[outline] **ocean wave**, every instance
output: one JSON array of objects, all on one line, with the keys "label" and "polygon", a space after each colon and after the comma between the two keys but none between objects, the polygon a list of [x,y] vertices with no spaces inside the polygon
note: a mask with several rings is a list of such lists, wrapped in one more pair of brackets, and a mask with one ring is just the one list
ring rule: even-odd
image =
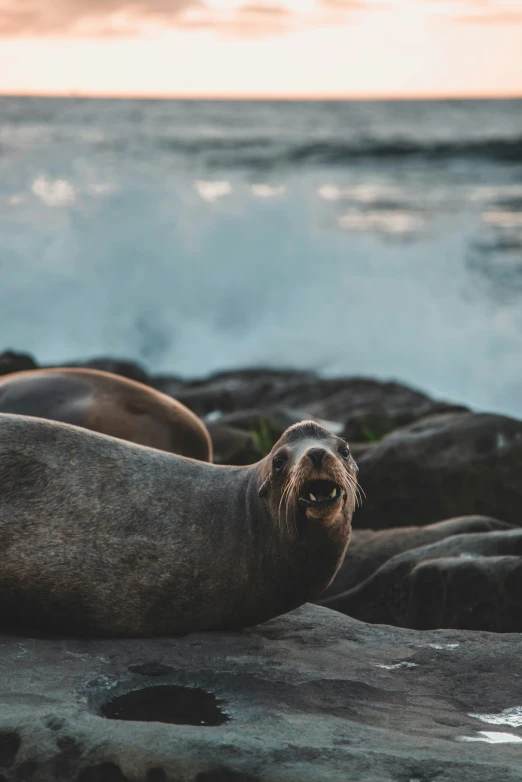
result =
[{"label": "ocean wave", "polygon": [[384,140],[368,139],[345,141],[338,139],[303,141],[282,141],[269,137],[227,138],[221,137],[192,139],[174,138],[164,138],[158,141],[158,146],[164,151],[190,156],[204,156],[209,164],[230,166],[265,167],[280,165],[337,165],[375,160],[393,161],[397,160],[420,159],[424,162],[446,162],[461,158],[506,163],[522,163],[522,135],[516,137],[506,138],[496,137],[480,139],[441,141],[427,141],[404,139]]}]

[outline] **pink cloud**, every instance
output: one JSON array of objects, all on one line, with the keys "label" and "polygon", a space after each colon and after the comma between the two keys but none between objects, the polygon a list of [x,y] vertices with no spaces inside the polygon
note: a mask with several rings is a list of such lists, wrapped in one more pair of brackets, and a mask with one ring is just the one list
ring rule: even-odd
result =
[{"label": "pink cloud", "polygon": [[130,31],[137,31],[144,21],[154,21],[167,25],[175,23],[186,8],[200,6],[200,0],[153,0],[149,3],[145,0],[51,0],[0,0],[0,34],[6,36],[22,36],[64,34],[108,34],[112,31],[116,34],[127,26]]},{"label": "pink cloud", "polygon": [[455,21],[465,24],[501,24],[505,25],[522,23],[522,12],[513,11],[499,12],[490,11],[480,14],[470,14],[453,17]]},{"label": "pink cloud", "polygon": [[463,11],[452,16],[452,20],[464,24],[516,24],[522,22],[522,11],[519,0],[461,0]]},{"label": "pink cloud", "polygon": [[[367,9],[366,0],[318,0],[317,10],[310,14],[297,13],[276,2],[265,3],[261,0],[232,10],[218,10],[207,6],[204,0],[51,0],[0,0],[0,37],[49,36],[107,36],[138,35],[150,24],[165,28],[202,29],[213,29],[223,34],[255,36],[279,33],[294,29],[344,21],[347,13]],[[372,9],[376,9],[376,4],[372,3]]]}]

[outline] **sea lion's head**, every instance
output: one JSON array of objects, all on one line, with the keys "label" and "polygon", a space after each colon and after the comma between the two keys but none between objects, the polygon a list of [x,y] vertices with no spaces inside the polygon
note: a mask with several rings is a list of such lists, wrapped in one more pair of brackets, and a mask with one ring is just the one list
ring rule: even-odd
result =
[{"label": "sea lion's head", "polygon": [[359,494],[357,479],[358,468],[350,453],[349,447],[345,440],[333,434],[313,421],[303,421],[287,429],[264,461],[264,472],[259,494],[269,505],[273,517],[281,520],[290,529],[303,530],[311,523],[318,523],[328,527],[341,527],[349,532],[352,517]]}]

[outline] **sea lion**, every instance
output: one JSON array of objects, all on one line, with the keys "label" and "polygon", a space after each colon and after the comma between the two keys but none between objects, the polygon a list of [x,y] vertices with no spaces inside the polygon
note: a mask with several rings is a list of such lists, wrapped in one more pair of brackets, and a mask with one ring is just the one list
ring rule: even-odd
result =
[{"label": "sea lion", "polygon": [[312,421],[290,426],[265,459],[246,467],[214,465],[133,444],[68,425],[28,417],[0,414],[0,621],[16,621],[42,629],[93,635],[142,636],[185,633],[198,630],[239,628],[256,624],[290,610],[314,598],[331,582],[343,559],[348,544],[357,493],[356,467],[346,442]]},{"label": "sea lion", "polygon": [[0,378],[0,412],[32,416],[71,424],[125,440],[205,461],[212,461],[212,448],[210,436],[204,424],[186,407],[176,400],[139,382],[99,370],[76,368],[52,368],[11,373]]}]

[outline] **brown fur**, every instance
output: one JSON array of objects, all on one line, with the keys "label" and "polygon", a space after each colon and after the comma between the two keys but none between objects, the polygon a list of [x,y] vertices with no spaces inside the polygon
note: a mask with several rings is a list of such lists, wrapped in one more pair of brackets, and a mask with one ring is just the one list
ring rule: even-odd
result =
[{"label": "brown fur", "polygon": [[68,423],[114,437],[204,461],[212,461],[212,447],[210,437],[206,428],[196,415],[178,401],[139,382],[99,370],[70,368],[57,368],[13,373],[0,378],[0,412],[32,416]]},{"label": "brown fur", "polygon": [[[341,563],[348,544],[355,501],[355,463],[338,455],[344,441],[316,425],[298,424],[286,432],[268,457],[249,467],[216,466],[118,440],[68,425],[15,415],[0,415],[0,621],[15,621],[45,629],[86,634],[149,635],[182,633],[202,629],[246,627],[273,617],[314,598],[331,582]],[[291,476],[300,475],[304,481],[330,477],[337,474],[345,496],[323,510],[306,508],[295,498],[281,504],[283,490]],[[326,451],[320,471],[313,465],[308,452],[319,444]],[[276,475],[272,460],[282,452],[288,460],[284,470]]]}]

